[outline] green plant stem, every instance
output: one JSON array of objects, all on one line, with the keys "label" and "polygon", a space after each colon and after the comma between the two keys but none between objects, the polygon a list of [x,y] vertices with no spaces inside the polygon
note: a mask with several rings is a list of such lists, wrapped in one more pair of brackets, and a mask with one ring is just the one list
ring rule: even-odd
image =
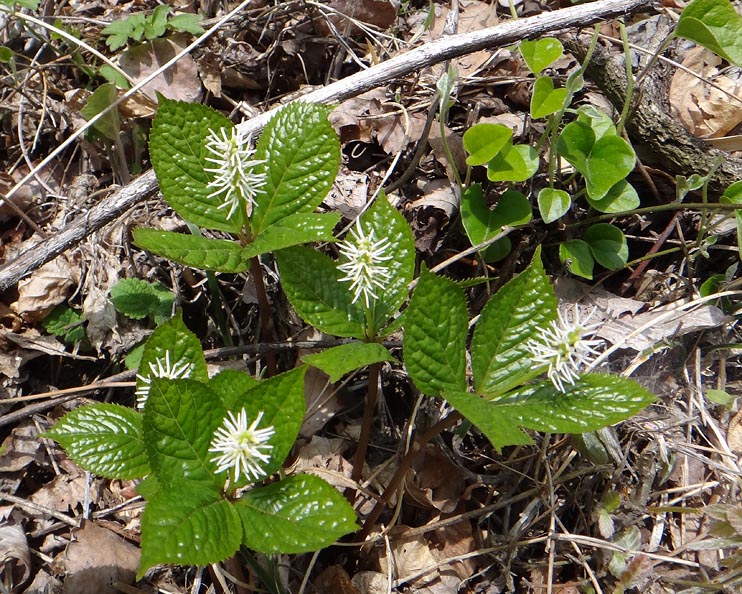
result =
[{"label": "green plant stem", "polygon": [[571,223],[566,227],[575,227],[602,221],[614,219],[619,216],[641,215],[662,212],[680,210],[699,210],[703,211],[708,210],[733,211],[742,210],[742,204],[704,203],[683,203],[673,202],[671,203],[635,209],[619,213],[609,213],[595,216],[576,223]]},{"label": "green plant stem", "polygon": [[375,363],[369,367],[368,388],[365,401],[364,413],[362,423],[358,444],[353,460],[353,468],[351,478],[356,483],[361,483],[363,467],[366,456],[378,398],[378,386],[381,367],[381,363]]},{"label": "green plant stem", "polygon": [[[272,313],[265,286],[262,268],[260,263],[259,256],[254,256],[251,260],[251,273],[255,285],[259,311],[260,327],[259,338],[260,342],[269,342],[273,340],[273,332]],[[276,357],[274,351],[266,351],[265,356],[267,367],[267,374],[269,378],[277,374],[278,370]]]},{"label": "green plant stem", "polygon": [[463,418],[461,414],[455,411],[439,421],[420,436],[415,438],[409,450],[401,460],[392,478],[367,518],[359,535],[359,540],[365,540],[375,526],[379,517],[401,485],[413,461],[430,441],[445,430],[453,426]]}]

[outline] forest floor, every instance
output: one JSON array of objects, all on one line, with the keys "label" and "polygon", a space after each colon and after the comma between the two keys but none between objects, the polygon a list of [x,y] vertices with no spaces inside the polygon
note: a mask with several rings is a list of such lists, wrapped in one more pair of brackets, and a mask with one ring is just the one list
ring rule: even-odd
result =
[{"label": "forest floor", "polygon": [[[196,38],[171,26],[153,40],[122,38],[119,45],[101,33],[106,24],[156,9],[154,0],[43,2],[23,19],[0,6],[0,193],[13,195],[0,203],[0,278],[10,278],[0,295],[0,592],[54,593],[254,591],[359,594],[386,592],[451,593],[731,593],[742,591],[742,502],[740,495],[742,428],[738,326],[738,225],[732,213],[692,208],[664,208],[677,201],[679,177],[711,172],[678,169],[668,154],[683,148],[666,141],[660,148],[630,125],[626,131],[641,161],[630,177],[643,208],[605,217],[628,238],[628,263],[613,271],[597,266],[592,279],[577,277],[559,255],[559,243],[573,239],[592,212],[584,201],[562,220],[544,225],[535,200],[546,170],[515,187],[532,199],[534,218],[510,234],[510,250],[492,264],[470,255],[445,269],[456,280],[487,276],[494,280],[467,289],[472,316],[478,314],[488,295],[525,268],[538,245],[563,307],[579,301],[615,327],[604,338],[617,348],[605,369],[635,379],[657,396],[655,403],[625,422],[582,436],[531,433],[534,445],[494,449],[478,430],[445,432],[424,449],[406,477],[405,488],[363,546],[348,540],[314,555],[238,556],[223,565],[203,568],[156,567],[135,584],[143,503],[131,481],[103,479],[79,469],[56,443],[39,435],[70,409],[95,400],[134,406],[134,375],[125,356],[154,330],[154,318],[134,319],[113,308],[110,290],[123,279],[136,278],[160,284],[204,347],[212,371],[230,366],[255,372],[259,322],[255,290],[249,273],[210,275],[149,254],[133,245],[130,231],[137,226],[184,230],[184,221],[155,193],[143,194],[109,224],[86,231],[54,258],[7,277],[10,267],[85,221],[89,212],[151,170],[147,142],[159,92],[172,99],[206,103],[237,122],[441,37],[452,7],[442,0],[393,2],[385,0],[331,0],[320,2],[255,0],[200,43],[168,72],[119,106],[115,115],[58,150],[104,104],[122,93],[107,81],[103,58],[112,60],[136,82]],[[462,226],[454,168],[466,175],[462,134],[477,122],[506,124],[522,142],[537,142],[545,124],[528,116],[533,77],[514,45],[479,50],[451,60],[457,75],[445,126],[425,124],[438,107],[436,85],[445,71],[443,60],[340,102],[329,117],[343,144],[340,173],[322,208],[352,222],[380,186],[412,226],[419,261],[431,268],[472,246]],[[663,69],[661,110],[690,136],[716,138],[706,147],[734,166],[742,145],[717,140],[740,134],[741,95],[740,70],[689,44],[676,40],[669,50],[685,67]],[[312,371],[306,385],[308,403],[323,402],[320,413],[308,416],[289,460],[295,471],[322,468],[322,476],[338,487],[348,486],[369,374],[359,372],[334,385]],[[381,396],[363,476],[363,491],[380,494],[416,424],[423,426],[446,410],[440,399],[419,399],[400,364],[387,364],[380,373]],[[660,13],[648,7],[626,19],[632,47],[654,49],[683,6],[668,0]],[[512,20],[510,2],[459,0],[451,32],[465,34]],[[572,106],[592,105],[617,118],[622,108],[602,82],[589,73]],[[178,1],[170,3],[173,12],[203,12],[205,30],[226,14],[222,3]],[[605,56],[622,58],[621,28],[613,21],[601,24],[598,46]],[[278,341],[325,339],[288,313]],[[511,3],[519,18],[556,10],[568,2],[520,0]],[[277,312],[287,308],[274,260],[261,260]],[[696,187],[684,201],[718,203],[725,182],[713,177],[706,188]],[[580,63],[568,52],[548,68],[561,85]],[[490,205],[505,185],[482,179]],[[631,53],[636,75],[647,64],[644,52]],[[283,350],[284,364],[295,365],[296,352]],[[699,302],[700,297],[725,290],[726,296]],[[360,524],[371,506],[358,505]]]}]

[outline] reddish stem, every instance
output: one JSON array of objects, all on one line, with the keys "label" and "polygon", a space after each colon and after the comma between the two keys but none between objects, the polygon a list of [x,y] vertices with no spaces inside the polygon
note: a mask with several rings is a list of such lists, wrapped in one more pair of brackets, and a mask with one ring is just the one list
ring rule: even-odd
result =
[{"label": "reddish stem", "polygon": [[[262,268],[260,264],[259,257],[256,256],[251,259],[251,272],[255,286],[259,309],[259,317],[260,323],[259,342],[270,342],[274,340],[273,333],[272,314],[265,287]],[[278,371],[275,353],[268,350],[265,354],[265,358],[267,366],[267,376],[270,377],[277,375]]]}]

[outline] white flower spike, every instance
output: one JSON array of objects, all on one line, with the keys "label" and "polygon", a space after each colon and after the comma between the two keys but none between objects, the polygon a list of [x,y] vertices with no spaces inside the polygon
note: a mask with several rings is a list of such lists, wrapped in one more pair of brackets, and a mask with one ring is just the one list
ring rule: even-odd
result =
[{"label": "white flower spike", "polygon": [[588,324],[597,309],[592,310],[584,321],[580,320],[579,311],[575,305],[571,321],[558,309],[558,319],[553,321],[548,327],[540,331],[539,339],[530,339],[525,345],[533,357],[533,365],[542,366],[548,365],[547,375],[549,379],[560,392],[566,392],[565,384],[574,385],[578,377],[599,353],[595,348],[603,344],[603,340],[590,340],[596,330],[600,327],[600,323]]},{"label": "white flower spike", "polygon": [[137,373],[136,378],[142,383],[136,391],[137,401],[137,408],[142,409],[146,403],[149,393],[152,377],[175,379],[183,379],[189,377],[194,368],[193,363],[184,360],[178,361],[172,366],[170,360],[170,352],[166,350],[164,358],[157,358],[155,362],[149,362],[150,373],[146,375]]},{"label": "white flower spike", "polygon": [[206,144],[206,148],[212,156],[206,156],[206,160],[216,166],[212,168],[205,168],[205,171],[215,174],[215,178],[208,185],[213,191],[208,198],[219,196],[223,200],[218,209],[229,209],[226,219],[230,219],[242,203],[248,216],[251,214],[257,193],[266,183],[265,174],[257,174],[252,171],[254,167],[265,162],[264,160],[250,160],[255,151],[251,145],[251,135],[243,133],[239,126],[234,126],[228,136],[226,128],[221,128],[218,133],[211,129]]},{"label": "white flower spike", "polygon": [[261,464],[266,464],[271,460],[267,452],[273,448],[272,444],[267,443],[275,433],[273,426],[262,429],[256,429],[262,420],[263,414],[262,410],[248,427],[247,411],[243,408],[236,417],[231,411],[225,418],[222,425],[215,433],[208,451],[219,454],[210,460],[218,465],[217,472],[232,470],[234,474],[234,482],[238,481],[241,474],[254,480],[260,477],[262,471]]},{"label": "white flower spike", "polygon": [[347,274],[340,281],[351,282],[350,288],[354,293],[353,304],[363,295],[367,309],[370,306],[370,300],[378,298],[375,289],[384,289],[391,276],[390,272],[382,263],[391,260],[394,256],[388,251],[391,245],[388,237],[375,241],[373,228],[365,235],[358,218],[355,227],[349,232],[349,239],[338,243],[341,256],[346,261],[338,266],[338,269]]}]

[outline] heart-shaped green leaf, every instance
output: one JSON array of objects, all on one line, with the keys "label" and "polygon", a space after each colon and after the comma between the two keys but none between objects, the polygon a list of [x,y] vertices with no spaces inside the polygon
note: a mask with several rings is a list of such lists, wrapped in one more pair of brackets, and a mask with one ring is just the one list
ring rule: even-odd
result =
[{"label": "heart-shaped green leaf", "polygon": [[557,143],[557,153],[564,158],[579,172],[585,177],[587,170],[587,162],[594,144],[595,144],[595,133],[588,123],[581,121],[575,121],[566,125],[559,136]]},{"label": "heart-shaped green leaf", "polygon": [[499,234],[505,225],[513,227],[525,224],[531,220],[532,214],[530,202],[522,193],[512,190],[505,191],[497,201],[495,208],[490,209],[484,201],[482,188],[481,184],[472,184],[462,195],[461,213],[463,225],[472,244],[477,245]]},{"label": "heart-shaped green leaf", "polygon": [[509,127],[501,124],[479,123],[466,130],[463,136],[463,144],[465,149],[469,155],[465,161],[469,166],[483,165],[489,162],[507,143],[512,138],[513,132]]},{"label": "heart-shaped green leaf", "polygon": [[420,391],[430,396],[437,396],[447,392],[466,392],[466,346],[468,315],[466,300],[463,290],[450,280],[423,270],[406,312],[403,340],[405,366],[412,380]]},{"label": "heart-shaped green leaf", "polygon": [[696,0],[684,8],[676,27],[675,34],[695,42],[711,50],[720,56],[738,66],[742,66],[742,39],[739,34],[742,29],[742,18],[737,12],[733,4],[728,0]]},{"label": "heart-shaped green leaf", "polygon": [[559,244],[559,254],[560,260],[572,274],[589,279],[593,279],[593,271],[595,260],[593,256],[589,245],[584,240],[576,239]]},{"label": "heart-shaped green leaf", "polygon": [[267,486],[250,490],[234,506],[242,521],[243,543],[249,548],[266,554],[285,553],[300,553],[317,550],[329,546],[342,536],[357,530],[356,517],[353,509],[338,491],[318,477],[307,475],[294,475]]},{"label": "heart-shaped green leaf", "polygon": [[530,111],[532,118],[537,119],[542,118],[557,112],[563,108],[567,97],[567,89],[563,88],[555,89],[553,81],[549,76],[539,76],[535,82],[531,98]]},{"label": "heart-shaped green leaf", "polygon": [[537,199],[540,213],[544,223],[549,224],[561,218],[569,209],[571,205],[571,196],[565,191],[547,187],[540,190]]},{"label": "heart-shaped green leaf", "polygon": [[81,467],[91,472],[108,478],[131,479],[143,477],[150,472],[143,440],[141,415],[132,409],[117,405],[100,403],[81,407],[66,414],[55,426],[45,433],[45,436],[54,439],[62,445],[69,456]]},{"label": "heart-shaped green leaf", "polygon": [[637,192],[631,184],[624,179],[612,186],[608,192],[603,198],[596,200],[587,195],[586,200],[592,207],[601,212],[608,213],[622,213],[637,208],[640,204],[640,199]]},{"label": "heart-shaped green leaf", "polygon": [[525,40],[521,41],[519,46],[521,54],[529,69],[532,73],[537,74],[557,60],[563,55],[563,47],[559,39],[546,37],[536,40]]},{"label": "heart-shaped green leaf", "polygon": [[599,223],[588,228],[583,237],[590,247],[593,256],[598,263],[610,270],[617,270],[625,267],[628,260],[628,248],[626,239],[622,231],[613,225],[604,223]]},{"label": "heart-shaped green leaf", "polygon": [[584,173],[586,180],[588,195],[595,200],[603,198],[616,184],[624,179],[634,168],[636,161],[636,156],[631,146],[622,137],[606,135],[596,141],[591,150]]},{"label": "heart-shaped green leaf", "polygon": [[505,146],[493,159],[489,161],[487,173],[488,179],[492,181],[500,181],[519,182],[527,180],[535,174],[539,166],[538,154],[532,146],[528,145],[513,145],[509,141]]}]

